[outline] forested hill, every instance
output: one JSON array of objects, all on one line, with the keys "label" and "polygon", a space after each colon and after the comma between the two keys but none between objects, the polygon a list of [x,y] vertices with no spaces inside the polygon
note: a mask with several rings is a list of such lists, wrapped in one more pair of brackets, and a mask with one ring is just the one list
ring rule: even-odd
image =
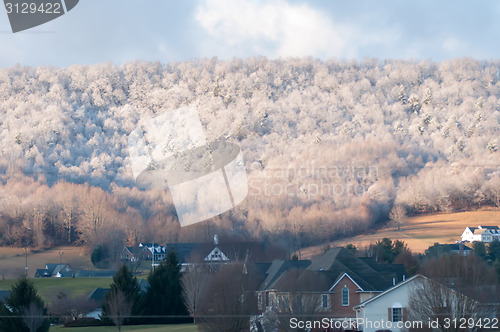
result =
[{"label": "forested hill", "polygon": [[[120,214],[133,208],[144,223],[156,216],[153,206],[159,206],[157,195],[147,195],[135,189],[128,155],[127,136],[138,124],[170,110],[194,105],[198,110],[206,135],[211,139],[223,139],[237,143],[241,148],[247,168],[250,189],[248,198],[239,209],[223,216],[223,223],[229,229],[256,235],[301,234],[304,242],[356,232],[387,214],[393,203],[402,204],[410,211],[454,209],[474,204],[498,204],[500,181],[499,125],[500,121],[500,62],[465,59],[448,60],[441,63],[367,60],[362,62],[304,59],[270,60],[263,58],[224,60],[209,59],[166,64],[137,62],[116,66],[109,64],[63,68],[39,67],[17,67],[0,69],[0,175],[3,185],[0,192],[0,213],[5,223],[13,223],[31,210],[33,204],[42,205],[43,197],[32,203],[26,198],[51,192],[62,186],[100,190]],[[172,205],[165,208],[155,207],[165,215],[173,214]],[[47,230],[42,224],[43,242],[48,240]],[[74,231],[66,224],[61,224],[61,230]],[[75,230],[74,238],[88,239]],[[41,224],[49,219],[44,209]],[[135,236],[124,231],[129,242]],[[65,237],[52,235],[56,242]],[[175,225],[175,214],[170,220]]]}]

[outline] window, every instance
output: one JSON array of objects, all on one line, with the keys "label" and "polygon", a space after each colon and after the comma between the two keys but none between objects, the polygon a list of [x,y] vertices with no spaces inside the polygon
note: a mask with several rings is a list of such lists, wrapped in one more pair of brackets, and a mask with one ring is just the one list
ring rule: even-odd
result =
[{"label": "window", "polygon": [[344,286],[343,290],[342,288],[342,306],[348,306],[349,304],[349,288],[348,290],[347,286]]},{"label": "window", "polygon": [[400,308],[392,308],[392,322],[397,322],[402,321],[402,308],[398,307]]},{"label": "window", "polygon": [[327,294],[323,294],[322,297],[322,308],[324,309],[328,309],[329,307],[328,299],[328,295]]}]

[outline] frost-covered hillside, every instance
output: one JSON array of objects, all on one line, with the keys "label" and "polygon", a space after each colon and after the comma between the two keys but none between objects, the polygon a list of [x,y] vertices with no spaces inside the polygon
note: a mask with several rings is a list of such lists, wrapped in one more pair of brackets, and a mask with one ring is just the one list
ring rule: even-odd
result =
[{"label": "frost-covered hillside", "polygon": [[63,68],[21,67],[0,69],[0,172],[4,185],[14,174],[32,177],[51,186],[63,179],[73,183],[84,183],[110,190],[121,187],[132,188],[134,184],[127,147],[127,136],[135,127],[159,114],[185,106],[196,106],[206,134],[211,139],[222,139],[237,143],[241,148],[248,172],[250,192],[244,205],[230,216],[234,227],[257,233],[282,233],[288,230],[331,236],[355,231],[386,215],[393,203],[405,205],[409,211],[446,209],[478,203],[498,203],[500,178],[500,62],[465,59],[450,60],[441,63],[367,60],[363,62],[320,61],[309,59],[268,60],[263,57],[244,60],[218,61],[214,59],[165,64],[142,62],[129,63],[118,67],[111,64]]}]

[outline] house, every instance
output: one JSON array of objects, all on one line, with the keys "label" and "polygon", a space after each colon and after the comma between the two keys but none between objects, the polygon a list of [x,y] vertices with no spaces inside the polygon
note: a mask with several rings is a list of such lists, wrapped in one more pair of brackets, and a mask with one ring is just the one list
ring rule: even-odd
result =
[{"label": "house", "polygon": [[313,262],[301,261],[283,262],[275,261],[269,268],[265,279],[257,294],[259,309],[266,310],[273,307],[277,312],[292,314],[299,312],[308,312],[324,315],[336,319],[355,318],[355,306],[381,293],[387,289],[405,280],[406,272],[402,264],[378,264],[374,258],[358,258],[348,250],[341,247],[331,249],[322,256]]},{"label": "house", "polygon": [[[475,317],[474,322],[486,318],[494,320],[498,313],[498,288],[494,286],[481,285],[461,290],[467,293],[458,292],[450,282],[442,283],[421,275],[416,275],[359,304],[354,307],[356,314],[357,330],[365,332],[372,332],[386,330],[397,332],[411,330],[421,330],[427,328],[430,321],[434,321],[436,317],[442,319],[447,317],[451,320],[466,317]],[[411,298],[419,310],[425,310],[419,314],[412,311]],[[421,299],[418,294],[425,294]],[[430,312],[433,317],[429,317],[429,308]],[[478,291],[472,288],[479,287]],[[474,293],[480,297],[473,296]]]},{"label": "house", "polygon": [[467,246],[462,243],[446,244],[442,244],[436,243],[425,250],[425,254],[429,256],[438,256],[442,254],[458,254],[462,256],[466,256],[474,253],[474,250]]},{"label": "house", "polygon": [[480,225],[477,227],[467,227],[464,231],[461,237],[463,242],[473,242],[475,241],[488,243],[494,240],[500,240],[500,230],[499,226],[484,226]]},{"label": "house", "polygon": [[107,288],[104,288],[98,287],[91,292],[88,297],[94,304],[94,309],[86,314],[85,316],[88,318],[100,319],[102,314],[102,304],[106,295],[109,291],[111,289]]},{"label": "house", "polygon": [[[158,262],[165,259],[167,251],[165,246],[162,246],[153,242],[154,243],[140,243],[138,248],[142,248],[147,249],[148,253],[146,259],[150,259],[154,262]],[[158,264],[156,263],[152,263],[156,265]]]},{"label": "house", "polygon": [[[272,259],[286,257],[287,252],[269,244],[255,241],[229,241],[219,242],[218,236],[216,235],[213,243],[200,243],[196,242],[190,243],[168,243],[163,246],[152,243],[141,243],[138,248],[130,247],[125,247],[122,252],[121,256],[122,260],[133,262],[140,253],[141,248],[145,248],[146,255],[142,258],[150,260],[153,266],[157,266],[161,260],[165,259],[168,252],[172,249],[174,249],[182,266],[181,271],[183,272],[190,267],[201,264],[204,265],[209,265],[211,270],[214,271],[222,264],[227,264],[232,262],[250,260],[257,263],[268,262],[270,257]],[[155,253],[154,258],[151,253],[154,251]]]},{"label": "house", "polygon": [[408,309],[410,296],[412,292],[418,285],[423,276],[417,275],[402,282],[373,297],[362,302],[354,307],[358,330],[365,332],[374,332],[378,330],[389,330],[393,332],[404,331],[404,322],[407,321]]},{"label": "house", "polygon": [[122,251],[123,252],[119,255],[122,261],[129,262],[133,263],[138,262],[143,259],[151,259],[151,253],[147,248],[138,246],[136,247],[129,246],[125,246]]},{"label": "house", "polygon": [[[98,287],[91,292],[88,297],[95,305],[93,310],[84,315],[88,318],[100,319],[102,314],[102,305],[106,295],[111,290],[108,288],[104,288]],[[139,291],[144,295],[149,287],[149,283],[144,278],[138,281],[139,287]]]},{"label": "house", "polygon": [[265,278],[261,284],[259,288],[257,293],[258,301],[258,306],[259,310],[263,310],[264,308],[272,305],[273,296],[269,294],[273,294],[272,290],[277,290],[276,280],[286,271],[293,270],[301,270],[307,268],[311,264],[311,260],[289,260],[277,259],[272,262],[267,268],[265,272]]},{"label": "house", "polygon": [[35,277],[37,278],[48,277],[72,277],[74,272],[69,264],[61,264],[47,263],[44,269],[37,269],[35,273]]}]

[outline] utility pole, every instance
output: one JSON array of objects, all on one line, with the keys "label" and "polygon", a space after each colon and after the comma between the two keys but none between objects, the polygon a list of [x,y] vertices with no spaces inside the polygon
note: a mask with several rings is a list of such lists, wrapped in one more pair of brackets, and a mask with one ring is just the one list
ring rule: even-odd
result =
[{"label": "utility pole", "polygon": [[29,244],[29,242],[27,241],[25,242],[24,242],[25,258],[25,275],[27,279],[28,277],[28,267],[27,252],[27,248]]},{"label": "utility pole", "polygon": [[152,244],[152,269],[154,273],[155,268],[154,263],[155,247],[154,241]]}]

